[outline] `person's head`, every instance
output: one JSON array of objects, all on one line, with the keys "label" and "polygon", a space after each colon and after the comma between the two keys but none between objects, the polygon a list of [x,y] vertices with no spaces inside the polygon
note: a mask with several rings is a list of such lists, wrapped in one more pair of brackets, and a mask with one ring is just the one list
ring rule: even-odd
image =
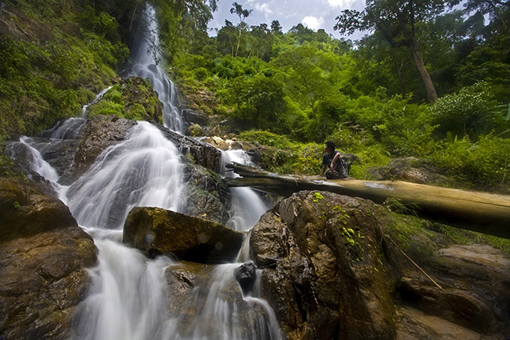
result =
[{"label": "person's head", "polygon": [[336,146],[334,142],[332,141],[327,141],[325,144],[325,151],[330,153],[335,151]]}]

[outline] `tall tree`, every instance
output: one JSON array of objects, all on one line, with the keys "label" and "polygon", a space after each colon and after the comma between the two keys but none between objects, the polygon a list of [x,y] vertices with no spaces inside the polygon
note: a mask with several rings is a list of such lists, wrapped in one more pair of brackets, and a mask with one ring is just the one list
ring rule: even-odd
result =
[{"label": "tall tree", "polygon": [[245,19],[250,15],[253,10],[249,10],[243,9],[241,5],[236,2],[234,2],[231,6],[235,6],[230,9],[231,14],[236,14],[239,18],[240,22],[238,26],[238,39],[235,57],[238,55],[239,47],[240,45],[242,32],[247,26],[245,22]]},{"label": "tall tree", "polygon": [[361,12],[354,10],[344,10],[341,15],[337,17],[337,23],[334,27],[335,30],[339,30],[342,35],[346,33],[351,34],[357,30],[374,30],[381,33],[385,40],[393,47],[405,46],[409,49],[424,84],[429,102],[434,102],[437,98],[437,94],[431,78],[426,68],[417,44],[417,25],[443,12],[445,5],[445,0],[367,0],[365,10]]}]

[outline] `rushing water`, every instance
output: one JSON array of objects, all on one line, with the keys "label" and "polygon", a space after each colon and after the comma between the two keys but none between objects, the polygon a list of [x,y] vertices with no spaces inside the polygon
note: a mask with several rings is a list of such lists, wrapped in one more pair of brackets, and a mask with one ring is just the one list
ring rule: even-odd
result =
[{"label": "rushing water", "polygon": [[[241,263],[208,266],[199,276],[190,296],[179,307],[178,311],[168,308],[177,298],[168,287],[168,275],[184,265],[163,256],[151,261],[138,250],[122,245],[122,225],[129,211],[136,206],[148,206],[180,211],[184,201],[183,165],[179,151],[157,128],[146,122],[138,122],[124,141],[106,149],[87,172],[69,186],[60,186],[57,173],[44,159],[36,147],[44,147],[41,142],[35,143],[25,137],[20,140],[29,168],[52,183],[62,201],[68,205],[78,224],[93,237],[98,250],[98,265],[90,269],[91,287],[86,298],[78,307],[74,321],[73,339],[109,340],[182,339],[190,340],[219,339],[229,340],[238,339],[280,339],[281,335],[274,313],[266,302],[257,297],[260,293],[256,287],[250,296],[243,296],[234,277],[234,271]],[[239,188],[232,191],[232,217],[228,224],[232,228],[242,231],[250,230],[267,208],[258,195],[250,189]],[[152,72],[154,85],[163,101],[166,95],[172,102],[173,84],[143,51],[147,49],[145,44],[140,44],[133,69],[145,78],[144,72]],[[83,123],[83,117],[64,122],[53,129],[48,143],[63,139],[76,139]],[[182,125],[178,111],[171,104],[165,108],[165,122],[168,127],[178,131]],[[249,157],[242,151],[225,152],[223,161],[249,164]],[[238,261],[250,261],[246,242]]]},{"label": "rushing water", "polygon": [[139,37],[140,41],[133,47],[132,56],[132,64],[129,69],[125,72],[127,77],[138,76],[144,79],[149,78],[155,91],[158,93],[158,97],[163,105],[163,117],[165,127],[169,128],[179,133],[183,133],[183,125],[180,107],[177,96],[177,89],[164,70],[160,67],[158,51],[159,44],[158,35],[157,24],[155,20],[155,11],[150,5],[143,15],[144,20],[143,24],[146,28],[144,35]]},{"label": "rushing water", "polygon": [[96,227],[108,229],[118,229],[122,227],[125,218],[131,209],[136,206],[150,206],[179,211],[182,200],[179,198],[183,195],[182,166],[178,150],[156,127],[146,122],[139,122],[131,131],[127,139],[123,142],[108,148],[99,156],[92,168],[69,188],[67,196],[69,208],[80,225],[86,227]]},{"label": "rushing water", "polygon": [[[164,256],[151,261],[138,250],[122,245],[122,220],[132,206],[156,206],[179,211],[182,198],[182,166],[179,155],[174,145],[164,138],[160,131],[147,122],[139,122],[132,130],[125,141],[107,149],[101,154],[90,170],[69,187],[55,185],[60,191],[78,222],[93,237],[98,250],[99,265],[89,270],[92,284],[87,298],[78,306],[74,323],[74,339],[134,339],[184,339],[188,340],[219,339],[280,339],[280,331],[274,313],[266,302],[258,297],[257,289],[249,296],[242,296],[234,277],[234,270],[242,263],[235,263],[211,266],[201,276],[186,302],[177,313],[168,309],[168,301],[173,299],[165,277],[165,271],[182,265]],[[29,138],[23,138],[20,142],[31,151],[33,169],[50,181],[59,181],[56,173],[31,144]],[[240,230],[249,230],[252,226],[247,221],[258,219],[265,209],[255,209],[245,206],[243,210],[244,217],[232,216]],[[243,151],[225,153],[225,160],[242,161]],[[264,206],[259,197],[254,195],[254,206]],[[248,255],[240,256],[241,261],[249,261]],[[237,205],[235,196],[232,202]]]},{"label": "rushing water", "polygon": [[[230,228],[240,231],[246,231],[252,228],[258,221],[263,213],[269,208],[254,190],[248,187],[240,187],[238,188],[231,188],[232,202],[232,217],[227,224]],[[245,165],[253,165],[250,156],[243,150],[231,150],[222,152],[222,168],[226,177],[233,177],[237,175],[232,172],[227,172],[224,165],[233,162]]]}]

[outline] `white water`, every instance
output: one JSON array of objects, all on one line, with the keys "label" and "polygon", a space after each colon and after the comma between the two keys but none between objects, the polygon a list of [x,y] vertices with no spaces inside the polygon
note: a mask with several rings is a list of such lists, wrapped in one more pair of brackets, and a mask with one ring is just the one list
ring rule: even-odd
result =
[{"label": "white water", "polygon": [[57,184],[59,177],[57,173],[53,167],[47,162],[43,158],[40,152],[29,144],[33,141],[29,137],[23,136],[20,139],[20,143],[24,144],[27,148],[29,152],[29,159],[27,159],[29,162],[32,170],[36,172],[43,177],[49,181]]},{"label": "white water", "polygon": [[163,272],[172,261],[165,257],[161,257],[154,261],[150,261],[141,253],[134,249],[128,248],[114,241],[95,238],[95,243],[99,250],[99,265],[89,271],[92,279],[92,284],[86,300],[79,305],[77,312],[77,324],[74,330],[74,338],[92,340],[108,340],[112,339],[125,340],[162,339],[161,334],[166,315]]},{"label": "white water", "polygon": [[[260,218],[267,210],[269,208],[256,192],[252,189],[248,187],[241,187],[239,188],[231,188],[232,200],[232,216],[227,226],[235,230],[242,231],[248,231],[257,223]],[[250,156],[243,150],[231,150],[227,151],[222,151],[222,168],[226,177],[233,177],[238,176],[232,172],[225,171],[225,164],[233,162],[245,165],[253,165]]]},{"label": "white water", "polygon": [[183,190],[182,175],[183,165],[179,162],[180,155],[176,147],[155,127],[147,122],[139,122],[131,131],[125,141],[108,148],[100,155],[91,169],[70,187],[67,195],[69,208],[80,225],[86,227],[96,227],[110,229],[117,229],[121,228],[128,213],[134,206],[150,206],[177,211],[181,209]]},{"label": "white water", "polygon": [[[182,188],[180,156],[174,146],[151,124],[141,121],[131,132],[125,142],[109,148],[102,154],[92,168],[67,190],[68,205],[81,226],[93,237],[98,250],[99,265],[89,270],[92,284],[87,297],[78,307],[73,332],[74,339],[100,340],[171,339],[202,340],[207,339],[252,339],[260,340],[281,338],[278,324],[273,311],[265,301],[253,296],[242,296],[234,278],[234,271],[241,263],[228,264],[215,266],[205,280],[199,282],[187,304],[178,315],[171,315],[166,303],[173,296],[168,296],[164,274],[166,268],[177,264],[166,257],[150,260],[137,250],[126,247],[122,244],[122,230],[119,225],[109,224],[116,206],[121,207],[119,215],[126,214],[130,206],[156,205],[167,209],[178,210],[182,199]],[[44,174],[52,166],[47,165],[34,167]],[[54,180],[59,178],[48,176]]]},{"label": "white water", "polygon": [[95,104],[101,100],[104,96],[106,92],[112,88],[112,85],[102,90],[90,103],[83,106],[82,111],[81,117],[77,118],[70,118],[62,122],[57,123],[51,130],[45,131],[51,134],[50,138],[55,140],[74,139],[78,139],[79,134],[82,128],[86,121],[87,114],[87,110],[90,106]]},{"label": "white water", "polygon": [[[234,278],[234,271],[240,264],[226,264],[217,266],[211,274],[208,284],[204,283],[200,288],[195,291],[192,298],[189,302],[190,310],[196,310],[196,313],[191,321],[187,320],[187,315],[183,313],[172,317],[167,324],[164,334],[164,339],[193,340],[202,340],[206,339],[217,340],[245,339],[262,340],[281,339],[279,328],[274,312],[264,300],[250,296],[242,297],[233,297],[232,293],[237,284]],[[178,329],[179,323],[185,323],[187,330],[183,335]]]},{"label": "white water", "polygon": [[138,76],[144,79],[149,78],[155,91],[158,93],[158,97],[163,105],[163,117],[165,127],[169,128],[179,133],[183,133],[183,126],[181,113],[177,97],[177,90],[174,84],[169,78],[156,59],[159,58],[158,51],[153,48],[159,46],[157,22],[155,20],[155,12],[153,8],[149,6],[143,15],[144,17],[144,23],[147,27],[149,33],[144,35],[139,43],[133,50],[132,57],[132,70],[126,75],[129,77],[134,76]]},{"label": "white water", "polygon": [[110,86],[107,88],[102,90],[91,103],[88,104],[83,106],[82,109],[82,118],[86,118],[86,114],[88,107],[95,104],[101,100],[106,93],[106,92],[112,88],[112,86]]},{"label": "white water", "polygon": [[[153,206],[176,211],[180,211],[185,200],[182,179],[183,165],[180,161],[180,154],[174,145],[166,139],[158,129],[146,122],[139,122],[131,131],[125,141],[107,149],[100,155],[90,170],[69,187],[59,186],[56,172],[31,145],[26,145],[33,151],[35,161],[32,169],[56,184],[60,197],[68,206],[80,225],[93,237],[98,250],[98,265],[89,270],[92,283],[86,299],[78,306],[73,331],[75,339],[107,340],[184,339],[188,340],[280,339],[281,335],[274,313],[265,301],[252,296],[242,297],[234,279],[234,271],[241,263],[219,265],[195,288],[191,299],[179,315],[171,315],[167,307],[168,296],[164,274],[165,269],[177,264],[166,257],[150,260],[137,250],[126,247],[122,244],[122,226],[125,218],[133,206]],[[235,189],[233,195],[233,217],[229,225],[238,230],[250,230],[267,208],[258,195],[249,189]],[[169,93],[168,100],[173,103],[176,91],[168,91],[173,85],[166,75],[160,79],[162,71],[143,58],[143,52],[148,46],[141,46],[135,69],[157,75],[153,81],[154,87],[161,85],[163,90],[157,90],[162,100],[163,93]],[[77,136],[78,122],[65,122],[60,128],[56,128],[52,138],[61,139]],[[177,110],[166,102],[165,122],[168,127],[178,131],[183,127]],[[246,164],[249,160],[243,151],[226,152],[225,161],[235,161]],[[245,255],[239,257],[244,261],[248,260],[248,248],[243,247]],[[184,317],[194,315],[190,321]]]}]

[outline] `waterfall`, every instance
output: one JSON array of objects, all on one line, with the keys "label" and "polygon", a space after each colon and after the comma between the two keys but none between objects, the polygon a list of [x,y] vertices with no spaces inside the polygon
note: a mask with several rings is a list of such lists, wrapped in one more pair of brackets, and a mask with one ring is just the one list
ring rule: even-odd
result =
[{"label": "waterfall", "polygon": [[30,179],[34,180],[33,175],[38,175],[53,184],[57,183],[59,177],[56,171],[49,163],[45,161],[40,151],[32,145],[35,141],[33,139],[25,136],[21,136],[18,142],[10,143],[6,148],[6,152],[13,161],[14,159],[24,171]]},{"label": "waterfall", "polygon": [[86,300],[80,304],[76,312],[76,326],[74,330],[74,338],[90,340],[104,340],[117,339],[121,340],[162,339],[161,334],[166,316],[166,310],[163,275],[165,268],[173,262],[165,257],[160,257],[154,261],[149,261],[141,252],[124,246],[114,241],[99,239],[95,237],[95,243],[99,250],[99,265],[89,271],[92,279],[92,284]]},{"label": "waterfall", "polygon": [[143,14],[143,24],[146,28],[145,32],[147,32],[134,47],[132,53],[132,64],[129,70],[125,72],[125,77],[138,76],[144,79],[149,78],[155,91],[158,93],[158,97],[163,105],[163,117],[165,127],[169,128],[179,133],[183,133],[183,125],[180,107],[177,96],[177,89],[166,73],[160,66],[159,60],[160,58],[158,51],[159,43],[157,23],[155,19],[155,10],[149,5]]},{"label": "waterfall", "polygon": [[[256,192],[252,189],[248,187],[241,187],[239,188],[231,188],[232,201],[231,218],[227,224],[231,228],[240,231],[246,231],[251,229],[258,221],[262,215],[269,208]],[[225,164],[233,162],[239,163],[245,165],[253,165],[250,156],[243,150],[230,150],[226,151],[222,151],[222,162],[223,175],[227,177],[238,176],[232,172],[225,171]]]},{"label": "waterfall", "polygon": [[108,148],[100,155],[90,170],[70,187],[68,191],[68,204],[73,215],[81,226],[114,229],[121,228],[128,213],[134,206],[149,206],[178,211],[182,208],[180,196],[183,196],[182,170],[183,166],[179,160],[180,154],[174,144],[167,140],[159,130],[148,122],[139,122],[131,131],[125,141]]},{"label": "waterfall", "polygon": [[101,100],[108,90],[109,90],[114,86],[110,86],[100,91],[100,92],[92,102],[82,107],[82,118],[86,118],[86,112],[88,108],[90,106],[95,104]]},{"label": "waterfall", "polygon": [[[67,205],[80,226],[93,237],[98,250],[98,265],[88,270],[91,278],[91,285],[87,296],[77,308],[73,323],[73,339],[108,340],[113,339],[124,340],[147,339],[163,340],[248,339],[258,340],[281,339],[280,330],[274,313],[265,300],[257,298],[260,293],[257,289],[249,296],[243,296],[234,277],[234,271],[241,263],[209,266],[178,314],[168,308],[169,302],[178,297],[170,295],[166,276],[171,270],[183,265],[164,256],[151,260],[137,250],[122,245],[122,226],[129,211],[135,206],[152,206],[177,211],[182,210],[184,190],[182,157],[175,145],[166,139],[158,128],[147,122],[138,122],[130,131],[126,139],[104,150],[89,170],[68,187],[59,187],[57,174],[28,140],[22,138],[19,142],[28,148],[31,159],[29,170],[37,172],[58,187],[61,199]],[[178,131],[182,128],[180,113],[175,102],[176,93],[170,80],[147,54],[148,43],[144,41],[134,53],[133,74],[150,78],[164,105],[166,126]],[[229,226],[242,231],[251,229],[267,208],[259,196],[250,189],[232,190],[233,211]],[[82,123],[78,118],[67,121],[51,130],[50,142],[60,139],[77,138]],[[224,162],[250,163],[249,157],[242,151],[224,152]],[[154,14],[150,8],[145,16],[150,30],[157,28],[151,18]],[[239,258],[248,262],[247,250]]]},{"label": "waterfall", "polygon": [[90,106],[95,104],[101,100],[104,96],[106,92],[112,88],[112,86],[109,86],[101,91],[91,102],[87,104],[82,107],[82,112],[81,117],[77,118],[70,118],[64,121],[59,122],[51,129],[44,132],[42,136],[49,136],[49,138],[57,140],[72,139],[78,139],[80,132],[86,121],[87,114],[87,110]]}]

